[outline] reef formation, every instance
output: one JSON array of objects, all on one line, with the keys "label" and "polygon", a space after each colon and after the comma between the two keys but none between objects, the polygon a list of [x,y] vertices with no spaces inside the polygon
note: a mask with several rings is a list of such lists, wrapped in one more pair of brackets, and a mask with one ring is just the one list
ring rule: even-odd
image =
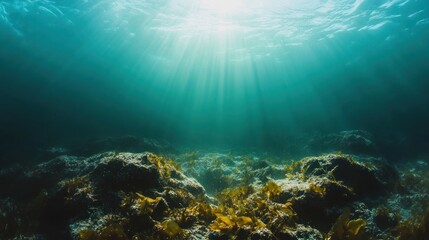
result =
[{"label": "reef formation", "polygon": [[323,154],[294,161],[257,153],[245,154],[193,151],[164,154],[119,152],[106,152],[84,157],[63,155],[31,167],[11,167],[0,171],[0,239],[128,240],[161,239],[200,239],[285,240],[312,239],[316,240],[409,239],[427,239],[429,224],[429,167],[425,161],[411,161],[393,166],[382,158],[365,155],[352,155],[340,153]]}]

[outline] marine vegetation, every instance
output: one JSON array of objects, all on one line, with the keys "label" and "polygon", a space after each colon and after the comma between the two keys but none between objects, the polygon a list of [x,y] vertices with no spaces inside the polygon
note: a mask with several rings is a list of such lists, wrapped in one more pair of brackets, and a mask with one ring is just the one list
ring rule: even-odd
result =
[{"label": "marine vegetation", "polygon": [[179,236],[183,234],[183,230],[180,227],[175,221],[171,220],[166,220],[157,226],[160,226],[161,230],[161,234],[171,239]]},{"label": "marine vegetation", "polygon": [[272,201],[277,201],[282,191],[281,187],[275,183],[271,181],[261,188],[260,193]]},{"label": "marine vegetation", "polygon": [[283,203],[285,204],[273,202],[273,199],[277,200],[281,190],[280,186],[270,181],[257,192],[252,186],[243,186],[227,189],[216,196],[220,205],[215,208],[216,214],[216,220],[210,224],[210,229],[222,236],[247,236],[258,230],[265,230],[269,229],[275,234],[281,236],[283,231],[292,229],[296,226],[295,221],[296,214],[292,208],[292,202]]},{"label": "marine vegetation", "polygon": [[251,186],[237,186],[239,187],[229,188],[225,189],[217,194],[216,197],[220,204],[224,206],[233,207],[237,205],[237,203],[241,203],[242,204],[245,199],[251,194],[255,192],[254,188]]},{"label": "marine vegetation", "polygon": [[325,239],[328,240],[366,240],[370,237],[365,233],[364,228],[367,224],[366,221],[360,218],[358,219],[350,220],[350,210],[346,209],[339,217],[327,235]]},{"label": "marine vegetation", "polygon": [[230,234],[236,231],[240,228],[244,228],[248,227],[251,228],[253,223],[251,218],[244,216],[236,216],[232,215],[228,216],[219,213],[217,214],[216,215],[216,220],[210,224],[210,228],[211,230],[216,231],[222,234]]},{"label": "marine vegetation", "polygon": [[95,201],[93,189],[87,176],[80,176],[82,177],[77,177],[69,180],[64,183],[64,188],[66,192],[65,200],[71,203],[75,200],[74,199],[83,197],[87,198],[91,201]]},{"label": "marine vegetation", "polygon": [[147,156],[148,161],[155,165],[159,170],[160,173],[167,178],[169,178],[171,174],[171,170],[173,169],[176,170],[181,171],[181,167],[179,163],[178,162],[168,158],[165,156],[152,154],[148,154],[148,158]]},{"label": "marine vegetation", "polygon": [[427,239],[429,235],[429,208],[428,206],[424,213],[416,218],[403,222],[399,223],[399,225],[394,229],[393,230],[394,233],[398,234],[398,240],[416,240]]},{"label": "marine vegetation", "polygon": [[135,197],[129,196],[125,197],[122,201],[121,206],[124,207],[130,204],[134,203],[140,214],[151,214],[156,206],[162,199],[161,197],[158,197],[154,199],[145,196],[139,193],[135,193]]},{"label": "marine vegetation", "polygon": [[[370,167],[340,155],[330,154],[305,159],[284,167],[271,166],[269,161],[256,164],[247,159],[244,163],[226,163],[211,155],[207,160],[216,159],[211,165],[231,170],[218,172],[212,179],[238,179],[249,174],[248,182],[235,181],[238,185],[220,188],[218,192],[210,196],[195,179],[187,177],[174,162],[174,158],[149,154],[118,153],[113,156],[109,154],[101,154],[88,159],[92,162],[89,168],[81,173],[75,168],[68,177],[61,177],[48,188],[43,185],[37,189],[38,194],[32,196],[33,200],[20,205],[7,199],[0,200],[0,224],[5,225],[0,232],[0,238],[11,239],[18,235],[28,235],[34,232],[40,235],[49,234],[50,239],[109,240],[162,240],[199,239],[222,240],[226,239],[261,240],[301,240],[305,239],[326,240],[358,240],[387,239],[410,240],[425,239],[428,227],[429,207],[421,217],[401,218],[394,201],[386,198],[370,198],[370,192],[364,188],[385,187],[384,182],[386,174],[378,164]],[[52,168],[51,172],[62,172],[56,167],[75,166],[80,169],[80,160],[73,158],[59,158],[47,165],[42,165],[26,175],[34,182],[32,177],[42,169]],[[420,198],[416,200],[411,199],[416,206],[420,206],[426,198],[420,185],[407,189],[409,195],[415,190]],[[421,181],[413,181],[421,175],[414,174],[412,179],[404,174],[405,183],[414,182],[425,184]],[[355,197],[354,189],[360,189],[361,199]],[[240,157],[230,157],[232,161],[241,161]],[[356,176],[360,179],[368,177],[362,181],[354,181]],[[284,170],[288,171],[288,176],[284,177]],[[369,179],[376,185],[367,184]],[[192,166],[184,163],[185,168]],[[28,211],[36,208],[41,210]]]},{"label": "marine vegetation", "polygon": [[113,224],[115,225],[111,225],[104,227],[98,231],[90,229],[85,229],[79,232],[79,238],[82,240],[128,240],[128,238],[122,226],[117,224]]},{"label": "marine vegetation", "polygon": [[326,188],[324,187],[322,187],[314,183],[310,183],[309,186],[309,190],[310,192],[316,194],[314,195],[318,195],[321,199],[322,198],[325,196],[326,192]]},{"label": "marine vegetation", "polygon": [[188,207],[185,208],[180,210],[180,215],[176,216],[176,220],[182,225],[185,226],[189,226],[189,222],[201,221],[205,223],[209,223],[215,219],[216,219],[216,211],[217,211],[216,207],[212,206],[204,201],[205,200],[201,201],[195,200],[195,201],[191,203]]}]

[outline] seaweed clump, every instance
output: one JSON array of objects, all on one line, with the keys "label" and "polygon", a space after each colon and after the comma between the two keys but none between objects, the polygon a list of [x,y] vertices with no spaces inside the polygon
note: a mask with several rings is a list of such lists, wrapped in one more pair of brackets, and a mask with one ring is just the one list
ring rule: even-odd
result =
[{"label": "seaweed clump", "polygon": [[366,221],[360,218],[354,220],[350,220],[350,210],[346,209],[339,217],[333,226],[325,239],[328,240],[366,240],[370,238],[363,230],[366,225]]},{"label": "seaweed clump", "polygon": [[216,195],[220,205],[214,208],[215,216],[215,220],[211,223],[209,227],[212,231],[217,233],[221,236],[231,236],[239,234],[243,234],[247,235],[254,230],[266,227],[257,217],[253,210],[250,206],[252,202],[247,198],[256,191],[250,186],[241,186],[233,188],[226,189]]},{"label": "seaweed clump", "polygon": [[174,212],[170,212],[171,215],[175,216],[176,221],[183,227],[189,227],[193,224],[197,222],[204,224],[204,225],[209,223],[216,219],[216,207],[210,205],[204,201],[196,201],[192,202],[189,206],[175,213]]},{"label": "seaweed clump", "polygon": [[243,216],[230,215],[228,216],[219,213],[217,214],[216,215],[216,220],[210,224],[210,229],[221,234],[228,235],[236,233],[239,230],[246,230],[251,231],[261,226],[261,227],[265,226],[262,224],[258,225],[253,223],[255,222],[249,217]]},{"label": "seaweed clump", "polygon": [[245,239],[249,236],[263,232],[281,239],[289,235],[297,226],[295,222],[296,214],[292,208],[293,202],[279,203],[273,200],[277,201],[281,192],[281,187],[273,182],[269,182],[258,191],[249,186],[242,186],[225,190],[217,196],[220,205],[215,208],[216,214],[216,219],[209,226],[212,232],[215,232],[219,239],[223,239],[222,237],[237,239]]},{"label": "seaweed clump", "polygon": [[281,187],[277,184],[271,181],[261,188],[260,192],[272,201],[277,201],[282,191]]},{"label": "seaweed clump", "polygon": [[129,195],[129,196],[124,197],[124,198],[121,203],[121,206],[124,207],[133,204],[135,204],[135,208],[139,211],[139,214],[146,214],[151,215],[155,208],[162,199],[161,197],[156,197],[155,199],[148,197],[144,196],[144,195],[139,193],[135,193],[135,197]]},{"label": "seaweed clump", "polygon": [[165,220],[161,224],[157,225],[161,228],[161,234],[171,239],[175,238],[179,236],[183,235],[183,231],[178,224],[173,220]]},{"label": "seaweed clump", "polygon": [[113,224],[102,228],[102,229],[98,231],[91,229],[85,229],[79,232],[79,238],[82,240],[128,240],[128,238],[122,226],[117,224]]},{"label": "seaweed clump", "polygon": [[170,178],[172,173],[172,170],[180,171],[181,169],[181,165],[177,162],[164,156],[157,155],[153,154],[148,154],[147,157],[148,161],[156,166],[161,175],[162,176],[166,178]]}]

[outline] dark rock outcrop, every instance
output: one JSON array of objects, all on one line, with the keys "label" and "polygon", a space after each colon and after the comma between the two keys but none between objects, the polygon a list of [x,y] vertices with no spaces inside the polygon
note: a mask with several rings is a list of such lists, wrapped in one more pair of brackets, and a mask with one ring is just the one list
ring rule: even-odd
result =
[{"label": "dark rock outcrop", "polygon": [[[20,168],[4,170],[0,173],[0,179],[8,180],[11,185],[7,188],[0,189],[0,196],[5,197],[12,202],[22,202],[22,205],[8,208],[17,208],[16,217],[6,219],[11,227],[15,225],[14,230],[9,228],[4,234],[0,233],[0,239],[6,239],[18,233],[22,234],[27,232],[43,234],[47,239],[71,239],[69,223],[95,218],[101,213],[108,214],[118,213],[127,209],[122,207],[128,199],[136,199],[135,194],[139,194],[136,201],[141,208],[136,212],[147,211],[153,212],[153,216],[158,216],[162,219],[162,214],[170,208],[170,203],[175,203],[181,207],[189,205],[196,196],[205,194],[204,188],[196,181],[187,177],[166,160],[161,157],[148,153],[143,154],[123,153],[103,153],[86,158],[67,156],[62,156],[36,166],[30,170]],[[147,223],[148,228],[154,224],[149,215],[133,214],[130,208],[129,215],[132,222]],[[33,209],[38,209],[29,216],[21,215]],[[174,199],[168,196],[170,191],[176,194]],[[144,196],[156,198],[155,200]]]},{"label": "dark rock outcrop", "polygon": [[[427,190],[427,164],[421,160],[409,166],[409,172],[400,172],[379,159],[366,156],[352,156],[339,153],[310,157],[285,165],[264,155],[236,156],[229,154],[208,154],[181,160],[181,165],[169,158],[149,153],[118,153],[109,152],[86,158],[66,156],[58,157],[29,169],[18,167],[0,171],[0,239],[38,239],[42,240],[59,239],[69,240],[188,239],[192,240],[209,239],[275,240],[284,239],[298,240],[311,239],[370,239],[392,239],[396,236],[425,236],[426,218],[418,218],[420,222],[411,222],[414,211],[424,212],[428,197]],[[202,182],[219,191],[212,197],[207,196],[202,184],[182,173],[182,166],[184,172],[201,178]]]},{"label": "dark rock outcrop", "polygon": [[134,136],[124,136],[120,137],[114,137],[102,138],[93,140],[89,140],[85,143],[74,146],[69,149],[69,153],[74,155],[83,156],[88,156],[102,152],[112,151],[119,152],[131,152],[136,153],[145,151],[156,152],[164,152],[173,150],[173,146],[166,141],[162,141],[154,139],[148,138],[142,138]]},{"label": "dark rock outcrop", "polygon": [[351,157],[340,154],[329,154],[321,156],[306,158],[294,164],[292,170],[295,175],[292,179],[284,179],[275,181],[282,189],[280,194],[279,201],[282,202],[293,201],[295,210],[304,222],[308,222],[324,230],[329,230],[339,213],[345,208],[355,201],[365,201],[368,199],[374,200],[387,195],[389,191],[393,191],[398,186],[399,182],[398,174],[395,169],[386,164],[381,161],[361,162],[353,160]]},{"label": "dark rock outcrop", "polygon": [[102,160],[89,175],[90,179],[97,189],[104,192],[109,191],[142,191],[153,188],[160,189],[161,186],[159,169],[148,161],[146,155],[118,155]]},{"label": "dark rock outcrop", "polygon": [[390,190],[395,187],[399,179],[397,172],[392,167],[381,161],[373,161],[364,163],[356,161],[349,157],[344,155],[333,154],[325,155],[324,156],[307,158],[300,162],[300,170],[306,177],[323,177],[340,182],[346,186],[352,189],[355,194],[359,197],[363,197],[369,194],[379,194]]},{"label": "dark rock outcrop", "polygon": [[317,135],[312,138],[307,145],[308,150],[309,150],[313,153],[321,153],[326,152],[339,151],[350,154],[362,155],[373,155],[378,153],[378,149],[375,143],[374,138],[371,134],[365,131],[359,130],[352,130],[348,131],[342,131],[338,133],[334,133],[325,135]]}]

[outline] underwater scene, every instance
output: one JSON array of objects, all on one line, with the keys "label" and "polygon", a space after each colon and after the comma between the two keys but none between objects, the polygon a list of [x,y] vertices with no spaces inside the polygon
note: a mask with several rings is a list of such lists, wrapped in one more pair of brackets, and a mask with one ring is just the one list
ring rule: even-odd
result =
[{"label": "underwater scene", "polygon": [[0,240],[387,240],[429,240],[429,1],[425,0],[0,0]]}]

